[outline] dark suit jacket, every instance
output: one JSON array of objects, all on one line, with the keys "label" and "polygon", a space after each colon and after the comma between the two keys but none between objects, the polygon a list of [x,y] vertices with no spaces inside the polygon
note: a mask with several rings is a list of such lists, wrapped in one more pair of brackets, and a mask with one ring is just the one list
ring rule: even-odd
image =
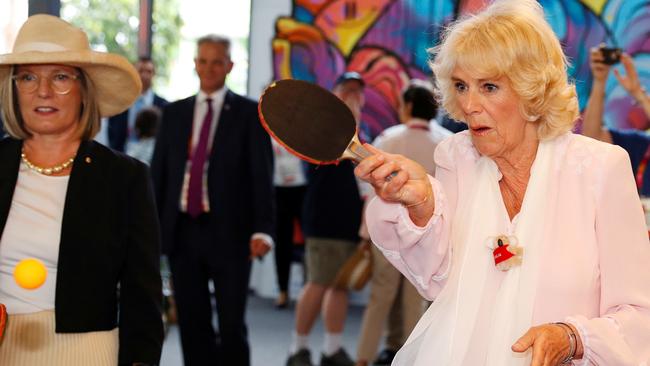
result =
[{"label": "dark suit jacket", "polygon": [[[129,108],[123,112],[108,119],[108,140],[109,146],[113,149],[121,152],[125,151],[126,142],[128,135],[128,124]],[[153,105],[161,109],[162,110],[169,102],[155,94],[154,93]]]},{"label": "dark suit jacket", "polygon": [[[229,91],[225,96],[210,154],[207,181],[214,239],[224,253],[248,256],[250,252],[248,244],[251,236],[255,231],[273,235],[274,224],[273,158],[270,138],[260,124],[257,111],[257,103]],[[163,111],[162,123],[159,129],[151,167],[155,194],[161,221],[164,253],[172,253],[176,225],[180,214],[179,203],[188,153],[188,143],[191,137],[195,100],[193,96],[186,99],[171,103]]]},{"label": "dark suit jacket", "polygon": [[[155,364],[159,362],[163,338],[161,311],[161,282],[159,270],[160,237],[149,176],[145,165],[93,141],[82,142],[77,153],[69,180],[63,215],[57,273],[55,303],[56,333],[71,333],[110,330],[119,325],[119,364],[138,362]],[[0,144],[0,232],[4,231],[18,175],[22,142],[6,137]]]}]

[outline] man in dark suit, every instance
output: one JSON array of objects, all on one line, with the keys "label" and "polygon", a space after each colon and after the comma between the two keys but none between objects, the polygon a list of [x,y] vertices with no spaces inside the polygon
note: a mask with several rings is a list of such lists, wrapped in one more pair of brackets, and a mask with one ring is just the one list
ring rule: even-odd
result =
[{"label": "man in dark suit", "polygon": [[147,57],[140,57],[138,61],[134,65],[139,74],[142,84],[142,92],[140,96],[129,109],[108,119],[108,139],[109,147],[120,152],[125,152],[129,141],[135,141],[137,138],[135,131],[135,122],[138,112],[142,109],[149,106],[154,106],[161,109],[168,104],[168,101],[154,93],[152,89],[152,81],[155,74],[155,66],[152,60]]},{"label": "man in dark suit", "polygon": [[[156,197],[162,226],[163,250],[169,257],[174,285],[185,365],[227,365],[248,366],[250,357],[244,316],[251,265],[251,259],[265,255],[272,246],[271,234],[274,226],[273,161],[270,139],[259,122],[256,103],[228,90],[223,83],[233,66],[230,56],[230,40],[210,34],[198,40],[195,66],[200,82],[200,90],[197,95],[169,104],[164,110],[151,167]],[[219,326],[220,346],[212,325],[212,310],[208,285],[209,280],[213,280]]]}]

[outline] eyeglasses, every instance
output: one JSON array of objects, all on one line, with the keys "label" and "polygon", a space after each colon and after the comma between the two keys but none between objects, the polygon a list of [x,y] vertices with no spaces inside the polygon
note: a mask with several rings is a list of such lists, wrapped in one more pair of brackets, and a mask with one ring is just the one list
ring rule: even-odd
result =
[{"label": "eyeglasses", "polygon": [[[49,85],[56,94],[63,95],[68,94],[71,90],[75,81],[79,79],[80,75],[60,71],[47,76],[47,80],[49,81]],[[18,89],[24,93],[32,93],[37,90],[40,84],[41,76],[30,72],[20,72],[12,77]]]}]

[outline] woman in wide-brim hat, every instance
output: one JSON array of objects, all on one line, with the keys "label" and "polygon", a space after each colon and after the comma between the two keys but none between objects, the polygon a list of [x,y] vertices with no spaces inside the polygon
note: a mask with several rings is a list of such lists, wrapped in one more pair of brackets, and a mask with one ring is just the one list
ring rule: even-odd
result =
[{"label": "woman in wide-brim hat", "polygon": [[[10,136],[0,141],[0,301],[7,306],[8,319],[0,349],[0,365],[108,365],[155,364],[159,362],[163,336],[160,308],[161,288],[159,273],[159,230],[147,168],[135,160],[115,152],[92,140],[99,129],[101,117],[116,114],[128,108],[140,93],[141,84],[136,71],[125,58],[112,54],[92,51],[83,31],[56,17],[45,15],[36,15],[29,18],[19,31],[12,53],[0,55],[0,101],[5,130]],[[25,258],[37,258],[46,266],[47,278],[41,286],[32,290],[21,288],[12,277],[15,266]]]}]

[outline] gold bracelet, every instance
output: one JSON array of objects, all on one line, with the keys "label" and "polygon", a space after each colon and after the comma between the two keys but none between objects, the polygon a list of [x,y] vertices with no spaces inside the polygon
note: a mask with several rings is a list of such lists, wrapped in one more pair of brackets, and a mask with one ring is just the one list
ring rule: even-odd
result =
[{"label": "gold bracelet", "polygon": [[404,205],[404,207],[409,208],[417,206],[422,204],[428,201],[431,196],[431,192],[429,192],[425,197],[424,199],[418,202],[407,205]]}]

